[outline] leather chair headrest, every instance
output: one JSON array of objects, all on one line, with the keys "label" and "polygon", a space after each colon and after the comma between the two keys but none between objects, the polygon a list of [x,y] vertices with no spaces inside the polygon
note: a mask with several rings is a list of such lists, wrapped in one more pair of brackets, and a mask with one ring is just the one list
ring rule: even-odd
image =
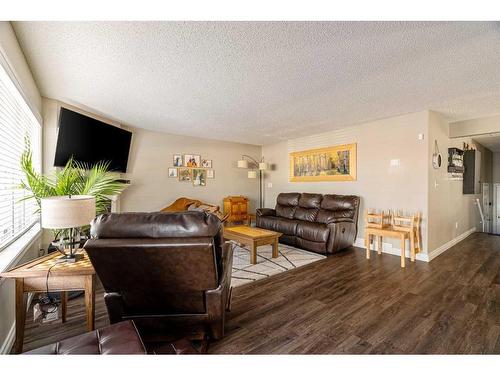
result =
[{"label": "leather chair headrest", "polygon": [[191,211],[186,212],[163,212],[141,213],[118,213],[104,214],[97,217],[91,222],[91,237],[96,238],[158,238],[199,237],[215,237],[222,229],[222,225],[219,219],[214,215],[205,212]]}]

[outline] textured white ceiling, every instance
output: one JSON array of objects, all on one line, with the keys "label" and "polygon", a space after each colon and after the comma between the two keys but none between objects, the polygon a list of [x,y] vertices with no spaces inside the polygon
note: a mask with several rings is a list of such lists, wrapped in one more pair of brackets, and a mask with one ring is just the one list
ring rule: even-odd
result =
[{"label": "textured white ceiling", "polygon": [[500,22],[475,22],[437,23],[407,22],[19,22],[13,22],[14,28],[43,95],[90,108],[128,125],[173,133],[261,144],[327,131],[363,122],[426,109],[442,112],[451,120],[461,120],[500,112]]},{"label": "textured white ceiling", "polygon": [[500,133],[491,133],[493,134],[475,137],[474,136],[473,140],[476,141],[493,152],[500,152]]}]

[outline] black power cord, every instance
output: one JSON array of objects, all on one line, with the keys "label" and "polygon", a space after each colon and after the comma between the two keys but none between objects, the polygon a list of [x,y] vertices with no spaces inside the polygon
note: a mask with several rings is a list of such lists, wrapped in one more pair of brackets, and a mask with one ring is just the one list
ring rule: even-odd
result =
[{"label": "black power cord", "polygon": [[48,314],[54,313],[58,309],[59,305],[56,299],[50,296],[49,287],[49,281],[50,273],[51,269],[57,265],[65,262],[65,260],[60,260],[49,267],[46,277],[46,292],[44,297],[39,297],[38,302],[40,307],[40,311],[42,315],[42,319],[46,318]]}]

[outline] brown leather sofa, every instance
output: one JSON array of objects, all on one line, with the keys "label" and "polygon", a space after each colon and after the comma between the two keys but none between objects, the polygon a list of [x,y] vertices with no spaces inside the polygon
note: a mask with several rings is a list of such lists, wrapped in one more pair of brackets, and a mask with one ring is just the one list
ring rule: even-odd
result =
[{"label": "brown leather sofa", "polygon": [[194,211],[179,213],[129,213],[100,215],[91,224],[91,239],[87,241],[84,247],[105,289],[105,301],[111,323],[133,319],[142,337],[146,342],[163,341],[177,336],[198,339],[206,337],[216,339],[224,336],[225,311],[229,301],[232,266],[232,248],[223,241],[222,224],[214,215]]},{"label": "brown leather sofa", "polygon": [[283,243],[322,254],[331,254],[353,245],[356,238],[359,207],[360,200],[358,196],[350,195],[328,195],[304,193],[280,193],[277,198],[277,203],[275,209],[263,208],[256,211],[256,227],[272,230],[283,234],[278,240]]}]

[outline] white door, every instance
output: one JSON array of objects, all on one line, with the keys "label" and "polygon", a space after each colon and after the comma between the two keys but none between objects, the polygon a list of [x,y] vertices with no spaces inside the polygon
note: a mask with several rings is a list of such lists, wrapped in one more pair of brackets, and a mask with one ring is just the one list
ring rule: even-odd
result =
[{"label": "white door", "polygon": [[482,194],[482,204],[485,223],[485,232],[488,233],[490,232],[491,216],[490,195],[490,184],[488,183],[483,183]]},{"label": "white door", "polygon": [[494,217],[494,225],[493,232],[496,234],[500,234],[500,184],[494,184],[494,197],[493,195],[494,201],[494,213],[493,211]]}]

